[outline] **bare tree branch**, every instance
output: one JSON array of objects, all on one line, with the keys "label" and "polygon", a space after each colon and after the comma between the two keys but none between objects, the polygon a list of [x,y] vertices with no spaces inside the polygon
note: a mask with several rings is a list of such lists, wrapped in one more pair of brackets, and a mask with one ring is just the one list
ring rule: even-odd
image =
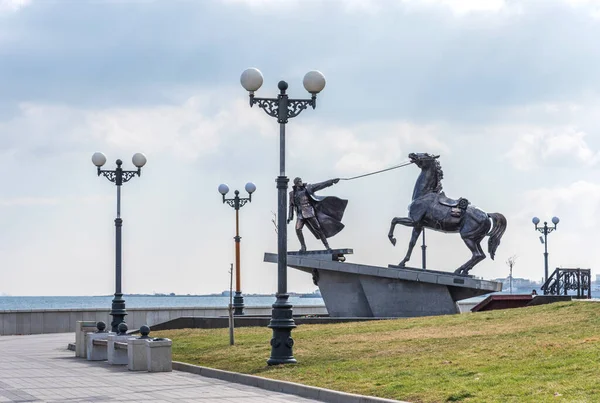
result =
[{"label": "bare tree branch", "polygon": [[510,267],[508,268],[512,269],[516,263],[517,255],[512,255],[507,259],[506,264]]}]

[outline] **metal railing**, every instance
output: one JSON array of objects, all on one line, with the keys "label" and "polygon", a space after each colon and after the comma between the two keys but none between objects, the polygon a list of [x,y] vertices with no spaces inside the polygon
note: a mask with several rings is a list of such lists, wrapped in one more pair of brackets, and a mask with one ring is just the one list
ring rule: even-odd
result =
[{"label": "metal railing", "polygon": [[591,299],[591,269],[569,268],[557,268],[542,286],[541,289],[544,295],[570,295],[568,291],[576,291],[576,295],[571,295],[575,298]]}]

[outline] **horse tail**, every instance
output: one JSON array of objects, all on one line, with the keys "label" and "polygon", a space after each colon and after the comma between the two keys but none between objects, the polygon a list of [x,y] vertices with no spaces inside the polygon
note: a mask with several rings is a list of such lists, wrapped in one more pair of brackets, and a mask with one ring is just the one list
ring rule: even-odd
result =
[{"label": "horse tail", "polygon": [[493,225],[492,229],[489,234],[488,247],[488,251],[492,260],[494,259],[495,254],[496,250],[500,243],[501,238],[505,231],[507,226],[507,221],[504,215],[500,213],[489,213],[488,216],[492,219]]}]

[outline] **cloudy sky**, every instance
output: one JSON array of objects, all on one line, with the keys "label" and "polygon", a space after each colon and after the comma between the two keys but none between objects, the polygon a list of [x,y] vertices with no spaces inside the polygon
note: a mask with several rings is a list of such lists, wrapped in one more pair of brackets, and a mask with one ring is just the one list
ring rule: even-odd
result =
[{"label": "cloudy sky", "polygon": [[[243,292],[266,293],[276,292],[276,265],[261,262],[264,251],[276,251],[276,235],[271,221],[277,198],[274,179],[278,173],[278,129],[276,121],[249,104],[238,77],[247,66],[260,68],[266,80],[258,96],[276,96],[278,80],[288,80],[292,97],[307,96],[301,84],[304,73],[317,68],[328,78],[316,110],[307,110],[288,124],[287,174],[311,182],[356,175],[404,162],[410,152],[439,153],[445,176],[443,187],[448,197],[465,197],[486,212],[503,212],[509,223],[495,260],[486,259],[470,273],[487,279],[508,276],[507,257],[518,255],[514,276],[540,280],[543,275],[543,247],[530,221],[534,214],[549,221],[554,214],[562,218],[557,231],[549,236],[550,266],[590,268],[600,275],[597,232],[600,222],[600,51],[600,0],[418,0],[374,1],[308,0],[104,1],[0,0],[0,292],[12,295],[102,295],[114,293],[114,242],[115,186],[96,174],[90,158],[94,151],[104,151],[112,169],[118,157],[131,169],[131,155],[141,150],[149,160],[141,175],[123,187],[124,246],[123,287],[126,293],[212,293],[229,288],[229,264],[234,261],[234,210],[222,203],[216,187],[224,181],[233,190],[252,180],[258,186],[252,202],[241,210]],[[332,247],[355,248],[349,261],[386,266],[403,258],[411,229],[398,226],[396,248],[386,239],[391,218],[406,215],[418,169],[412,166],[353,181],[344,181],[322,192],[349,199],[342,232],[330,240]],[[458,235],[428,232],[428,267],[453,271],[471,256]],[[289,290],[300,292],[315,290],[309,275],[289,269]],[[290,250],[300,247],[290,224]],[[420,267],[420,250],[416,249],[411,263]],[[309,249],[321,244],[306,233]]]}]

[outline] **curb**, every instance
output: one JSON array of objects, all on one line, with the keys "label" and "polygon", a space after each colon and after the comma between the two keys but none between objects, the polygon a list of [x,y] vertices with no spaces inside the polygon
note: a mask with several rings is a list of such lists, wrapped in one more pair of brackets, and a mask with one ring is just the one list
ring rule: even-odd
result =
[{"label": "curb", "polygon": [[274,380],[260,377],[210,368],[179,362],[173,360],[172,365],[173,370],[191,373],[203,376],[260,388],[276,392],[295,395],[306,398],[318,400],[329,403],[408,403],[408,402],[342,392],[285,381]]}]

